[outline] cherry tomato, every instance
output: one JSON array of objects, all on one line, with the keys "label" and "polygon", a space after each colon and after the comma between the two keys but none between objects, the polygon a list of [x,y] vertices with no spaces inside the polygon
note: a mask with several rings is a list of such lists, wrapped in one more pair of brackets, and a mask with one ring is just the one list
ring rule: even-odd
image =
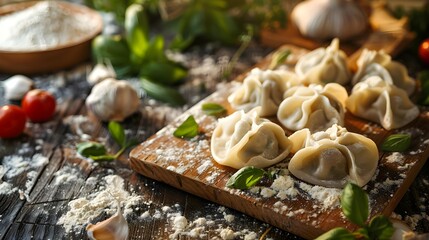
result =
[{"label": "cherry tomato", "polygon": [[24,131],[26,122],[26,116],[24,112],[20,107],[13,105],[5,105],[0,108],[0,138],[13,138],[18,136]]},{"label": "cherry tomato", "polygon": [[419,56],[422,61],[427,65],[429,66],[429,38],[428,38],[421,43],[419,47]]},{"label": "cherry tomato", "polygon": [[56,106],[56,101],[53,95],[48,92],[44,90],[39,89],[35,89],[29,91],[24,97],[21,104],[24,111],[28,118],[33,122],[44,122],[50,120],[53,116],[55,112]]}]

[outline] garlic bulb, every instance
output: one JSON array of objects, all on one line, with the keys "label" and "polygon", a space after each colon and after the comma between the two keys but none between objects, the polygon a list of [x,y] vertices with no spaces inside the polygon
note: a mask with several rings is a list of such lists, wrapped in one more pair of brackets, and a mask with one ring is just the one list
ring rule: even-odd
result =
[{"label": "garlic bulb", "polygon": [[362,7],[353,0],[308,0],[298,4],[293,10],[291,16],[302,35],[312,38],[323,40],[334,38],[338,38],[344,40],[354,37],[364,32],[368,26],[368,16]]},{"label": "garlic bulb", "polygon": [[110,78],[95,85],[86,100],[86,106],[98,119],[105,121],[121,121],[135,112],[139,109],[140,100],[136,91],[126,80],[117,80]]},{"label": "garlic bulb", "polygon": [[96,64],[92,71],[89,74],[87,78],[87,80],[90,85],[94,85],[106,79],[111,78],[116,78],[116,74],[112,66],[110,65]]},{"label": "garlic bulb", "polygon": [[5,98],[9,100],[21,100],[26,93],[33,88],[33,81],[29,78],[25,76],[21,75],[15,75],[3,81],[3,86],[5,89]]},{"label": "garlic bulb", "polygon": [[119,204],[118,205],[118,209],[116,213],[112,216],[104,221],[96,223],[95,225],[89,224],[86,228],[88,237],[93,240],[125,240],[128,238],[129,230],[128,224],[121,211]]}]

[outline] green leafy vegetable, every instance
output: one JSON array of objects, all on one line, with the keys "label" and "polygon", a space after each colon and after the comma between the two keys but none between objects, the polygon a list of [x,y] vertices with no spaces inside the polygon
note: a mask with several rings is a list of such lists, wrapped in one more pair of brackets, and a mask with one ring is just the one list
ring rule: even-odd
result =
[{"label": "green leafy vegetable", "polygon": [[86,157],[98,156],[106,154],[106,150],[104,146],[104,145],[101,144],[96,142],[85,142],[77,144],[77,152],[83,156]]},{"label": "green leafy vegetable", "polygon": [[208,115],[216,116],[220,116],[226,113],[226,109],[222,106],[216,103],[204,103],[202,106],[202,110]]},{"label": "green leafy vegetable", "polygon": [[130,50],[125,39],[121,36],[118,35],[112,36],[99,35],[93,40],[92,45],[92,53],[95,60],[99,63],[104,63],[108,60],[112,65],[118,77],[122,77],[131,75],[135,72],[135,68],[132,63],[130,57]]},{"label": "green leafy vegetable", "polygon": [[408,150],[411,144],[411,135],[409,134],[393,134],[386,138],[382,144],[381,148],[383,151],[398,152],[402,152]]},{"label": "green leafy vegetable", "polygon": [[146,79],[142,81],[143,87],[150,96],[162,101],[165,101],[173,105],[183,105],[185,102],[178,92],[168,86],[176,84],[187,76],[187,69],[181,65],[167,58],[164,51],[164,39],[161,35],[150,39],[148,27],[149,25],[143,5],[134,3],[127,8],[125,15],[125,35],[107,36],[102,35],[94,39],[93,44],[93,55],[98,63],[110,62],[119,78],[133,76],[137,75]]},{"label": "green leafy vegetable", "polygon": [[237,42],[240,31],[237,23],[228,12],[228,0],[213,0],[209,1],[205,0],[191,0],[186,6],[186,8],[180,16],[176,20],[178,23],[176,36],[170,47],[177,49],[183,49],[187,47],[197,39],[206,39],[210,41],[217,41],[229,45]]},{"label": "green leafy vegetable", "polygon": [[251,166],[247,166],[240,169],[235,173],[231,176],[231,178],[227,181],[226,186],[230,188],[243,189],[248,189],[253,186],[257,184],[262,178],[265,175],[269,176],[269,173],[262,169]]},{"label": "green leafy vegetable", "polygon": [[150,62],[144,66],[140,72],[140,77],[151,79],[158,79],[159,84],[171,85],[176,83],[180,80],[187,76],[187,70],[177,65],[174,65],[168,62]]},{"label": "green leafy vegetable", "polygon": [[141,78],[142,87],[145,91],[147,95],[153,98],[170,104],[174,106],[180,106],[186,103],[186,101],[180,93],[176,90],[167,86],[160,84],[154,82],[150,80],[145,78]]},{"label": "green leafy vegetable", "polygon": [[355,239],[354,235],[344,228],[335,228],[331,230],[316,238],[316,240],[355,240]]},{"label": "green leafy vegetable", "polygon": [[125,15],[125,26],[126,40],[130,48],[132,53],[139,59],[143,59],[145,55],[149,45],[148,21],[145,13],[143,10],[143,6],[139,4],[131,4],[127,9]]},{"label": "green leafy vegetable", "polygon": [[133,146],[137,144],[137,141],[133,139],[128,141],[127,141],[125,136],[125,132],[122,126],[118,122],[111,121],[108,125],[108,129],[110,134],[114,140],[121,148],[116,154],[112,155],[108,154],[104,145],[100,143],[94,142],[85,142],[77,144],[77,151],[83,156],[88,157],[96,161],[111,161],[116,159],[128,148]]},{"label": "green leafy vegetable", "polygon": [[341,202],[342,210],[345,216],[352,222],[360,226],[364,225],[367,219],[369,214],[368,209],[369,204],[368,203],[368,198],[366,194],[360,187],[353,183],[349,183],[343,190],[341,197]]},{"label": "green leafy vegetable", "polygon": [[176,137],[183,138],[192,138],[196,136],[197,136],[199,127],[197,123],[192,115],[191,115],[174,131],[173,135]]}]

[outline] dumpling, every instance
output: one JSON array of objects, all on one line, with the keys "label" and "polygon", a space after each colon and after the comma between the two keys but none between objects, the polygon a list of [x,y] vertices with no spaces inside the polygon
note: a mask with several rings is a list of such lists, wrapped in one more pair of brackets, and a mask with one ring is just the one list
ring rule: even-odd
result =
[{"label": "dumpling", "polygon": [[353,87],[352,92],[346,103],[346,108],[354,115],[380,124],[387,130],[399,128],[414,120],[419,114],[419,110],[417,106],[413,104],[404,90],[386,82],[378,76],[372,76],[363,81],[358,83]]},{"label": "dumpling", "polygon": [[352,80],[352,84],[354,85],[372,76],[378,76],[388,83],[395,85],[400,88],[406,91],[409,96],[414,92],[416,85],[415,80],[408,75],[408,72],[405,66],[398,62],[391,60],[391,56],[387,54],[383,51],[376,51],[372,50],[364,49],[362,53],[357,61],[358,70],[354,76]]},{"label": "dumpling", "polygon": [[295,153],[289,163],[288,166],[289,171],[296,177],[306,182],[320,186],[341,188],[345,186],[347,182],[352,182],[362,187],[368,183],[375,173],[378,163],[379,156],[376,144],[370,139],[360,134],[348,132],[347,129],[337,125],[333,125],[332,127],[324,131],[311,134],[308,129],[303,129],[292,134],[289,138],[293,143],[292,153]]},{"label": "dumpling", "polygon": [[351,79],[351,73],[347,64],[347,56],[343,51],[339,49],[339,40],[334,38],[329,47],[325,48],[318,48],[303,56],[299,59],[295,67],[295,71],[301,79],[302,83],[307,84],[307,85],[313,83],[318,84],[337,83],[345,86]]},{"label": "dumpling", "polygon": [[259,107],[259,113],[261,117],[275,116],[279,105],[283,99],[284,92],[291,87],[299,84],[297,77],[294,73],[284,70],[261,70],[255,67],[244,80],[242,85],[233,93],[227,98],[232,107],[237,110],[243,110],[247,112],[256,107]]},{"label": "dumpling", "polygon": [[336,83],[330,83],[324,86],[313,84],[307,87],[303,86],[294,87],[285,92],[285,98],[280,105],[277,114],[277,118],[282,125],[288,129],[293,130],[299,130],[304,128],[308,128],[312,131],[324,130],[335,124],[343,125],[344,121],[344,116],[345,102],[348,96],[346,89],[342,86]]},{"label": "dumpling", "polygon": [[245,166],[253,166],[263,168],[270,166],[283,160],[288,156],[291,143],[285,134],[284,130],[278,125],[265,119],[259,118],[256,112],[252,111],[246,114],[244,111],[238,111],[226,117],[219,120],[211,138],[211,152],[214,160],[220,164],[239,169]]}]

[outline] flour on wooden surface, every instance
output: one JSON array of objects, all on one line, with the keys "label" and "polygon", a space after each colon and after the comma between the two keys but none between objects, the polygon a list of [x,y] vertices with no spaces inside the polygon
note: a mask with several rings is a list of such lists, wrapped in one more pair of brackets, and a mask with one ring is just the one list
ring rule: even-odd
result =
[{"label": "flour on wooden surface", "polygon": [[121,203],[125,217],[126,215],[133,211],[132,207],[136,205],[141,201],[141,197],[130,193],[124,189],[124,179],[117,175],[109,175],[100,180],[101,184],[98,190],[86,197],[79,198],[71,201],[68,203],[69,208],[68,212],[59,218],[58,224],[63,225],[66,231],[69,232],[75,229],[79,229],[90,222],[102,213],[105,213],[111,215],[115,213],[117,209],[117,202]]},{"label": "flour on wooden surface", "polygon": [[[38,170],[42,167],[48,164],[49,160],[50,159],[38,153],[28,157],[16,155],[9,155],[4,157],[3,160],[2,165],[0,165],[0,195],[8,195],[18,191],[21,199],[22,200],[26,199],[29,200],[29,194],[34,185],[38,175]],[[4,176],[8,179],[16,177],[24,173],[26,172],[26,178],[25,189],[19,189],[12,184],[1,180]],[[26,152],[28,150],[21,150],[22,152]]]},{"label": "flour on wooden surface", "polygon": [[20,11],[0,17],[0,49],[11,51],[29,51],[46,49],[66,44],[70,42],[75,42],[85,37],[95,26],[91,18],[83,14],[69,11],[59,6],[59,4],[53,1],[44,1],[24,10]]},{"label": "flour on wooden surface", "polygon": [[53,184],[56,185],[71,183],[74,183],[80,181],[84,181],[81,177],[81,171],[77,168],[76,168],[69,166],[65,166],[58,171],[54,173],[55,179],[54,177]]}]

